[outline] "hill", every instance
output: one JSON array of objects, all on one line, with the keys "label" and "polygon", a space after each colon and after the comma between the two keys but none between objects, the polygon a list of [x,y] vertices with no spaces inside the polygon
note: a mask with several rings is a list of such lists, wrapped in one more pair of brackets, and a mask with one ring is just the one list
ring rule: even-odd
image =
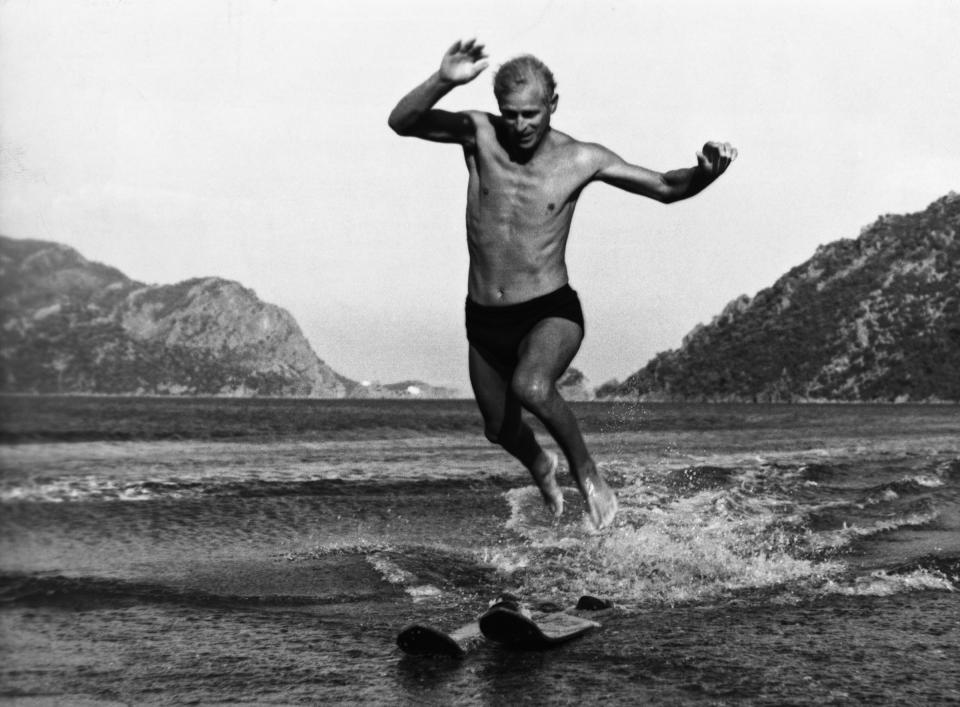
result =
[{"label": "hill", "polygon": [[171,285],[149,285],[129,279],[117,269],[84,259],[76,250],[56,243],[0,237],[0,389],[4,392],[60,393],[344,397],[357,385],[320,360],[288,311],[261,301],[254,292],[237,283],[219,278],[199,278]]},{"label": "hill", "polygon": [[638,396],[645,401],[960,401],[960,195],[950,193],[919,213],[882,216],[855,239],[844,239],[820,247],[812,257],[751,298],[744,295],[729,303],[710,324],[698,326],[684,338],[681,348],[661,353],[621,385],[606,385],[599,392],[603,397]]}]

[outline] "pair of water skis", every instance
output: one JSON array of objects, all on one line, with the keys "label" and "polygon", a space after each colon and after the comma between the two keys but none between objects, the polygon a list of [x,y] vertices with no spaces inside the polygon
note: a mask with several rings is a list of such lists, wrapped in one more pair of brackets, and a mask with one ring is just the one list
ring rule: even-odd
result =
[{"label": "pair of water skis", "polygon": [[461,659],[485,639],[518,649],[541,650],[569,641],[601,626],[595,619],[600,617],[599,612],[613,608],[611,602],[589,596],[582,596],[575,607],[566,610],[555,604],[545,602],[528,609],[513,595],[505,594],[498,597],[478,619],[449,633],[428,624],[414,624],[401,631],[397,638],[397,644],[406,653],[416,655],[444,655]]}]

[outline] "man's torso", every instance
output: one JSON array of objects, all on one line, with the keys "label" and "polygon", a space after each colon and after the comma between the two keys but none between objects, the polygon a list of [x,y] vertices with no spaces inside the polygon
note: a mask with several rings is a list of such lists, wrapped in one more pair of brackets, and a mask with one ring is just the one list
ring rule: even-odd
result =
[{"label": "man's torso", "polygon": [[583,144],[556,130],[549,131],[533,157],[525,162],[513,161],[497,137],[494,117],[483,113],[472,113],[476,128],[476,146],[465,151],[469,177],[466,222],[470,256],[469,297],[482,305],[512,304],[525,301],[553,291],[567,283],[565,248],[576,203],[582,189],[593,175],[588,160],[583,159]]}]

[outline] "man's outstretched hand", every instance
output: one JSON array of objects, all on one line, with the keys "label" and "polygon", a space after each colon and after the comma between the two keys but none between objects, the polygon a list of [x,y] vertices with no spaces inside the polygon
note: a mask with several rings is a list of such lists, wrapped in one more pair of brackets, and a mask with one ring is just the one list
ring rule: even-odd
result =
[{"label": "man's outstretched hand", "polygon": [[488,65],[487,56],[484,52],[484,45],[473,39],[458,41],[451,46],[443,56],[439,73],[441,79],[458,85],[468,83],[478,76]]},{"label": "man's outstretched hand", "polygon": [[697,159],[699,168],[708,175],[714,178],[718,177],[726,170],[729,165],[737,156],[737,150],[728,143],[711,142],[707,142],[703,147],[701,151],[697,153]]}]

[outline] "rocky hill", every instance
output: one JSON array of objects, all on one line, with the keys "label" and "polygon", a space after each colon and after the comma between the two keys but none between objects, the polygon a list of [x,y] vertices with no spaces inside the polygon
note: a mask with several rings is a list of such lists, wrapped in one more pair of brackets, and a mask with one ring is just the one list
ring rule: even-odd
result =
[{"label": "rocky hill", "polygon": [[640,396],[644,400],[683,401],[960,401],[960,195],[951,193],[916,214],[882,216],[853,240],[841,240],[820,247],[811,259],[795,268],[752,298],[744,295],[731,302],[710,324],[698,326],[684,339],[681,349],[661,353],[621,385],[602,387],[602,397]]},{"label": "rocky hill", "polygon": [[258,299],[254,292],[233,281],[206,277],[171,285],[145,285],[108,266],[86,260],[77,251],[58,243],[0,238],[0,392],[345,397],[357,384],[338,374],[318,358],[289,312]]}]

